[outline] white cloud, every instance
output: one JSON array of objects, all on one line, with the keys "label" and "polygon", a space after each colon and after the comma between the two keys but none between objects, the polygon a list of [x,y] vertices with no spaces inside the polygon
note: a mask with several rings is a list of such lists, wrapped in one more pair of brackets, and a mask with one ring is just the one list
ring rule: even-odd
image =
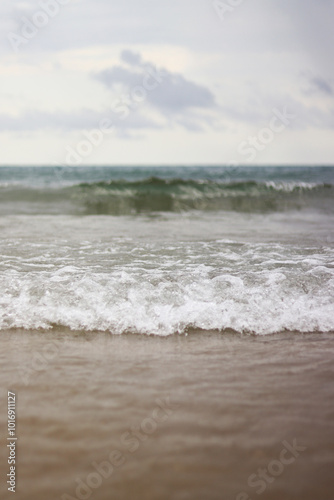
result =
[{"label": "white cloud", "polygon": [[[191,108],[211,108],[215,106],[215,99],[213,94],[209,89],[190,81],[180,74],[173,73],[164,68],[156,68],[150,63],[144,62],[139,54],[126,49],[121,55],[121,59],[130,65],[131,69],[120,66],[115,66],[100,73],[94,76],[111,89],[118,84],[123,84],[127,90],[140,85],[146,74],[152,75],[157,74],[157,78],[161,79],[152,91],[147,93],[147,98],[149,103],[165,113],[176,113]],[[155,78],[151,75],[151,79]]]}]

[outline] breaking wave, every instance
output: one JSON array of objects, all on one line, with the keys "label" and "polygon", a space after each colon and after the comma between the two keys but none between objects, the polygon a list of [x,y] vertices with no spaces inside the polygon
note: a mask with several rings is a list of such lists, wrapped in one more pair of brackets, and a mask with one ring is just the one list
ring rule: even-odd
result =
[{"label": "breaking wave", "polygon": [[240,245],[223,242],[213,244],[185,243],[172,248],[156,247],[149,244],[138,250],[129,243],[110,254],[108,246],[86,248],[82,245],[69,256],[65,250],[66,259],[55,262],[51,255],[43,259],[37,253],[35,258],[14,260],[9,269],[1,274],[0,329],[22,328],[31,329],[67,328],[83,331],[106,331],[116,334],[128,333],[149,334],[164,336],[191,330],[231,330],[242,333],[268,334],[284,331],[315,332],[334,332],[333,300],[334,286],[333,250],[299,249],[275,245]]},{"label": "breaking wave", "polygon": [[77,184],[72,186],[37,189],[33,187],[0,185],[0,209],[2,213],[39,213],[124,215],[157,212],[179,212],[192,210],[209,211],[266,212],[287,210],[316,209],[332,213],[334,209],[333,185],[324,183],[288,182],[258,182],[254,181],[238,182],[221,182],[204,180],[162,179],[154,176],[143,180],[135,181],[116,180]]}]

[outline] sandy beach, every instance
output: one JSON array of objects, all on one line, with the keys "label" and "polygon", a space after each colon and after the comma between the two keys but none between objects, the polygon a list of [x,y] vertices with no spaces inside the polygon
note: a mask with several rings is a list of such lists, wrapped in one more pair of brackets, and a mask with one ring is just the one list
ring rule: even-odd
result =
[{"label": "sandy beach", "polygon": [[[172,499],[245,500],[257,498],[272,500],[331,500],[334,484],[332,469],[334,456],[333,391],[333,367],[334,341],[331,335],[285,333],[267,337],[243,336],[233,333],[199,332],[162,338],[136,335],[113,336],[101,333],[77,333],[60,330],[56,332],[16,331],[1,333],[0,365],[2,446],[0,451],[1,469],[7,470],[6,423],[7,390],[15,392],[17,400],[17,499],[51,500],[72,498],[101,500],[139,498],[159,500]],[[1,499],[13,498],[1,479]]]}]

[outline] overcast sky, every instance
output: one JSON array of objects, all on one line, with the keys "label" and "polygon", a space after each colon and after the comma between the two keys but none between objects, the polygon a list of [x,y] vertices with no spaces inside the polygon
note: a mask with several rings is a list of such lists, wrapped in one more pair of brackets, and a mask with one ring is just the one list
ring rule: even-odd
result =
[{"label": "overcast sky", "polygon": [[334,36],[334,0],[121,0],[0,0],[0,124],[1,164],[87,165],[92,164],[334,164],[334,73],[333,58]]}]

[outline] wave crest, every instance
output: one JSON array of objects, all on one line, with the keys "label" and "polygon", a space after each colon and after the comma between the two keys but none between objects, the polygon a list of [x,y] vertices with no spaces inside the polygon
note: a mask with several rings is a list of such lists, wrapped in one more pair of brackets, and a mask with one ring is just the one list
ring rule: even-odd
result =
[{"label": "wave crest", "polygon": [[178,212],[192,210],[212,211],[219,210],[243,212],[260,212],[290,210],[312,208],[334,212],[333,193],[333,185],[324,183],[320,184],[289,182],[258,182],[254,181],[236,182],[219,182],[208,180],[161,179],[155,176],[139,181],[114,180],[88,183],[82,183],[66,187],[42,189],[14,186],[2,186],[0,208],[12,210],[16,213],[28,212],[43,213],[76,213],[93,215],[97,214],[124,215],[155,212]]}]

